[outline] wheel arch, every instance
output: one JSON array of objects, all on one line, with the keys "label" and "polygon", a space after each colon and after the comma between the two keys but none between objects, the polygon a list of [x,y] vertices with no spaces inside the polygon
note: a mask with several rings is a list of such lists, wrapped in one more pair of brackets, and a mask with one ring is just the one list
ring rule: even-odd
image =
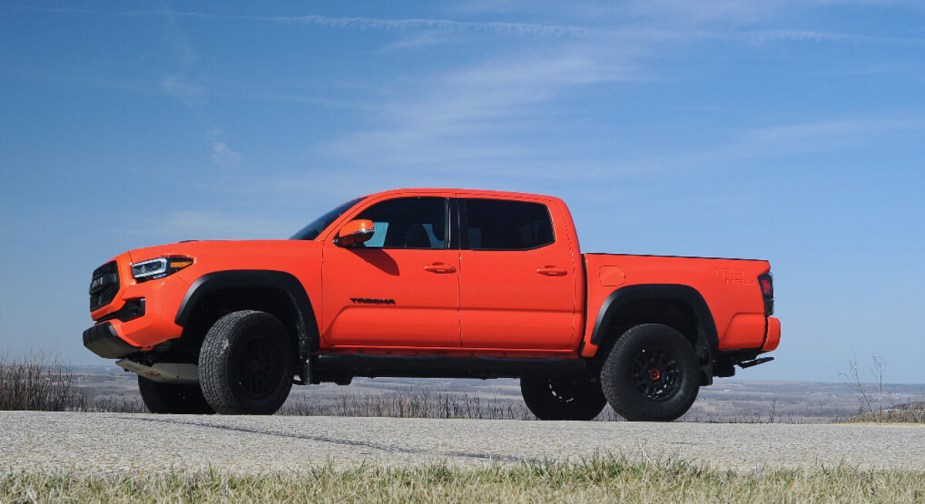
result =
[{"label": "wheel arch", "polygon": [[209,273],[198,278],[191,284],[177,311],[175,322],[184,328],[184,337],[188,329],[197,335],[205,330],[225,312],[246,309],[256,309],[270,313],[278,318],[296,341],[299,353],[299,373],[305,383],[309,379],[306,363],[318,344],[318,328],[312,303],[304,287],[298,279],[290,273],[276,270],[228,270]]},{"label": "wheel arch", "polygon": [[701,363],[702,380],[705,385],[712,381],[712,357],[718,353],[718,335],[712,313],[702,295],[693,287],[680,284],[647,284],[627,286],[613,291],[604,301],[599,310],[591,336],[590,342],[600,348],[597,354],[604,359],[610,348],[625,331],[636,325],[647,323],[660,323],[675,328],[689,339],[696,351]]}]

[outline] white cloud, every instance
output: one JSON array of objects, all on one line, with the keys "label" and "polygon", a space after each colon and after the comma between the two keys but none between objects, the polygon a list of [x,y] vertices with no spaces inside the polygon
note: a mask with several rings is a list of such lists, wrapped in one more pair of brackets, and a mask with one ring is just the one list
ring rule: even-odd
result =
[{"label": "white cloud", "polygon": [[704,34],[703,37],[733,40],[739,40],[750,43],[766,44],[783,42],[851,45],[864,46],[887,46],[910,47],[925,47],[925,39],[860,35],[856,34],[800,30],[759,30],[754,31],[735,33],[718,33]]},{"label": "white cloud", "polygon": [[296,16],[251,16],[217,15],[194,12],[172,11],[134,11],[122,13],[128,15],[160,15],[164,14],[172,16],[264,22],[283,24],[308,24],[331,28],[345,28],[391,30],[440,30],[458,32],[481,32],[521,36],[586,36],[594,34],[596,30],[585,27],[565,25],[513,22],[472,22],[441,19],[414,18],[408,19],[397,19],[362,17],[331,17],[318,15]]},{"label": "white cloud", "polygon": [[248,17],[244,19],[289,23],[313,24],[333,28],[351,28],[397,30],[417,29],[473,32],[487,32],[511,35],[556,36],[587,36],[593,34],[595,30],[579,26],[526,23],[496,22],[470,22],[441,19],[391,19],[360,17],[328,17],[315,15],[296,17]]},{"label": "white cloud", "polygon": [[[174,47],[181,68],[191,68],[198,60],[198,54],[192,46],[175,28],[174,19],[187,18],[296,25],[305,24],[335,29],[375,30],[421,32],[419,36],[391,44],[388,48],[413,47],[442,42],[443,38],[435,36],[433,32],[456,33],[484,33],[501,35],[584,39],[610,38],[631,34],[638,36],[648,34],[660,39],[672,33],[676,38],[731,37],[729,33],[706,31],[723,25],[728,28],[762,25],[802,11],[837,8],[841,6],[894,6],[920,10],[922,6],[913,0],[765,0],[707,0],[692,2],[685,0],[636,0],[627,2],[576,3],[509,2],[508,9],[498,2],[460,4],[447,9],[466,14],[500,13],[524,15],[526,11],[540,18],[576,20],[575,24],[481,21],[464,21],[436,18],[408,18],[342,17],[317,15],[295,16],[261,16],[218,14],[191,11],[149,10],[107,11],[87,9],[22,6],[0,8],[61,14],[106,15],[137,17],[157,16],[167,18],[172,26],[167,40]],[[782,29],[742,33],[743,38],[762,41],[784,41],[843,42],[881,44],[887,43],[923,45],[922,39],[870,36],[853,33],[833,33]]]},{"label": "white cloud", "polygon": [[906,117],[892,117],[890,118],[864,118],[830,119],[765,127],[741,133],[736,141],[724,149],[726,154],[733,154],[743,157],[758,157],[782,154],[795,154],[813,152],[821,152],[855,146],[872,141],[881,136],[903,131],[922,130],[925,125],[925,121]]},{"label": "white cloud", "polygon": [[[96,15],[103,14],[140,17],[155,16],[165,16],[172,22],[175,18],[192,18],[260,22],[282,24],[308,24],[331,28],[345,28],[395,30],[419,29],[430,30],[435,29],[460,32],[486,32],[520,36],[586,36],[592,34],[597,30],[579,26],[516,22],[472,22],[443,19],[414,18],[406,19],[398,19],[363,17],[333,17],[318,15],[292,16],[262,16],[215,14],[191,11],[157,10],[134,10],[110,12],[90,9],[66,8],[68,9],[22,6],[13,8],[20,10],[29,10],[50,13]],[[186,55],[195,60],[196,55],[193,50]],[[185,43],[185,39],[178,39],[181,43]]]},{"label": "white cloud", "polygon": [[204,90],[203,86],[192,82],[182,76],[174,75],[167,75],[162,77],[160,83],[162,88],[166,94],[185,103],[191,99],[200,97],[204,94]]},{"label": "white cloud", "polygon": [[206,129],[204,133],[204,137],[208,139],[216,139],[221,137],[226,134],[225,130],[217,126],[213,126]]},{"label": "white cloud", "polygon": [[237,152],[231,149],[228,145],[223,142],[213,142],[211,158],[214,163],[219,166],[225,168],[235,167],[241,163],[242,159],[241,155]]},{"label": "white cloud", "polygon": [[925,131],[925,121],[911,116],[883,117],[821,118],[799,122],[773,124],[747,129],[731,129],[713,142],[674,150],[674,152],[631,155],[621,161],[622,165],[633,172],[655,174],[699,173],[704,170],[721,171],[731,166],[750,166],[763,159],[771,159],[781,156],[838,153],[847,152],[898,134]]},{"label": "white cloud", "polygon": [[532,165],[549,156],[555,145],[531,146],[511,142],[510,137],[535,132],[541,138],[557,128],[556,108],[542,109],[580,87],[630,79],[635,76],[634,50],[630,44],[614,49],[580,44],[555,51],[524,51],[430,77],[409,88],[401,95],[383,104],[375,114],[377,126],[339,138],[323,148],[323,152],[337,160],[371,166],[399,166],[405,169],[425,168],[429,170],[453,171],[462,166],[480,166],[483,170],[495,165],[498,170],[510,169],[512,160]]},{"label": "white cloud", "polygon": [[[685,0],[640,0],[627,3],[625,12],[632,13],[648,19],[657,19],[661,23],[682,24],[691,26],[712,23],[733,23],[741,25],[762,21],[774,16],[785,8],[795,8],[802,4],[789,0],[701,0],[693,2]],[[625,10],[621,5],[620,10]]]}]

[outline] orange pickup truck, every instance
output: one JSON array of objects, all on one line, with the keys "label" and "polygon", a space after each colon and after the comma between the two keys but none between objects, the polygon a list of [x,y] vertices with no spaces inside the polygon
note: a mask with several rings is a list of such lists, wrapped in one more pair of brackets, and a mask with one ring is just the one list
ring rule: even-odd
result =
[{"label": "orange pickup truck", "polygon": [[384,192],[349,201],[323,215],[287,240],[235,241],[192,241],[128,251],[93,271],[90,287],[90,312],[95,325],[83,332],[84,346],[103,358],[119,358],[118,365],[137,374],[144,405],[153,413],[273,414],[283,405],[293,384],[347,383],[355,376],[519,378],[525,403],[538,419],[581,420],[595,418],[608,403],[627,420],[672,421],[687,412],[702,385],[773,358],[758,356],[778,347],[781,323],[773,315],[773,284],[768,261],[581,253],[571,214],[562,200],[550,196],[455,189],[409,189]]}]

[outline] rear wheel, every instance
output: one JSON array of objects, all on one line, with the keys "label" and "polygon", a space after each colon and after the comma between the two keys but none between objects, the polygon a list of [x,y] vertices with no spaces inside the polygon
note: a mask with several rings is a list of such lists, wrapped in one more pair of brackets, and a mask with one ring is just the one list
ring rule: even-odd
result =
[{"label": "rear wheel", "polygon": [[268,313],[256,311],[237,311],[220,318],[209,330],[204,340],[199,359],[199,374],[203,392],[208,402],[219,414],[273,414],[283,405],[290,391],[294,374],[294,346],[280,321]]},{"label": "rear wheel", "polygon": [[198,384],[179,384],[155,382],[139,375],[138,380],[139,389],[144,403],[149,412],[159,414],[211,414],[215,412],[206,400]]},{"label": "rear wheel", "polygon": [[618,339],[607,358],[602,369],[601,381],[604,394],[616,413],[629,421],[672,421],[686,413],[697,397],[700,385],[697,359],[691,343],[677,330],[661,324],[643,324],[630,329]]},{"label": "rear wheel", "polygon": [[532,413],[540,420],[590,420],[596,417],[603,409],[606,404],[606,399],[601,390],[600,382],[586,377],[560,376],[527,376],[520,379],[521,390],[525,403]]}]

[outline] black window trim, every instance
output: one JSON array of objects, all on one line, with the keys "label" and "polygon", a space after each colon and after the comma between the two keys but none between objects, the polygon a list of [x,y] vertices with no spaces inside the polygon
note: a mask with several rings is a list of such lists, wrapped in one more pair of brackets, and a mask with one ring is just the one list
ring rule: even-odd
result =
[{"label": "black window trim", "polygon": [[462,237],[461,229],[463,228],[462,211],[459,198],[447,198],[448,202],[448,210],[447,215],[448,221],[446,229],[449,234],[448,238],[446,242],[449,249],[458,250],[462,250],[461,235]]}]

